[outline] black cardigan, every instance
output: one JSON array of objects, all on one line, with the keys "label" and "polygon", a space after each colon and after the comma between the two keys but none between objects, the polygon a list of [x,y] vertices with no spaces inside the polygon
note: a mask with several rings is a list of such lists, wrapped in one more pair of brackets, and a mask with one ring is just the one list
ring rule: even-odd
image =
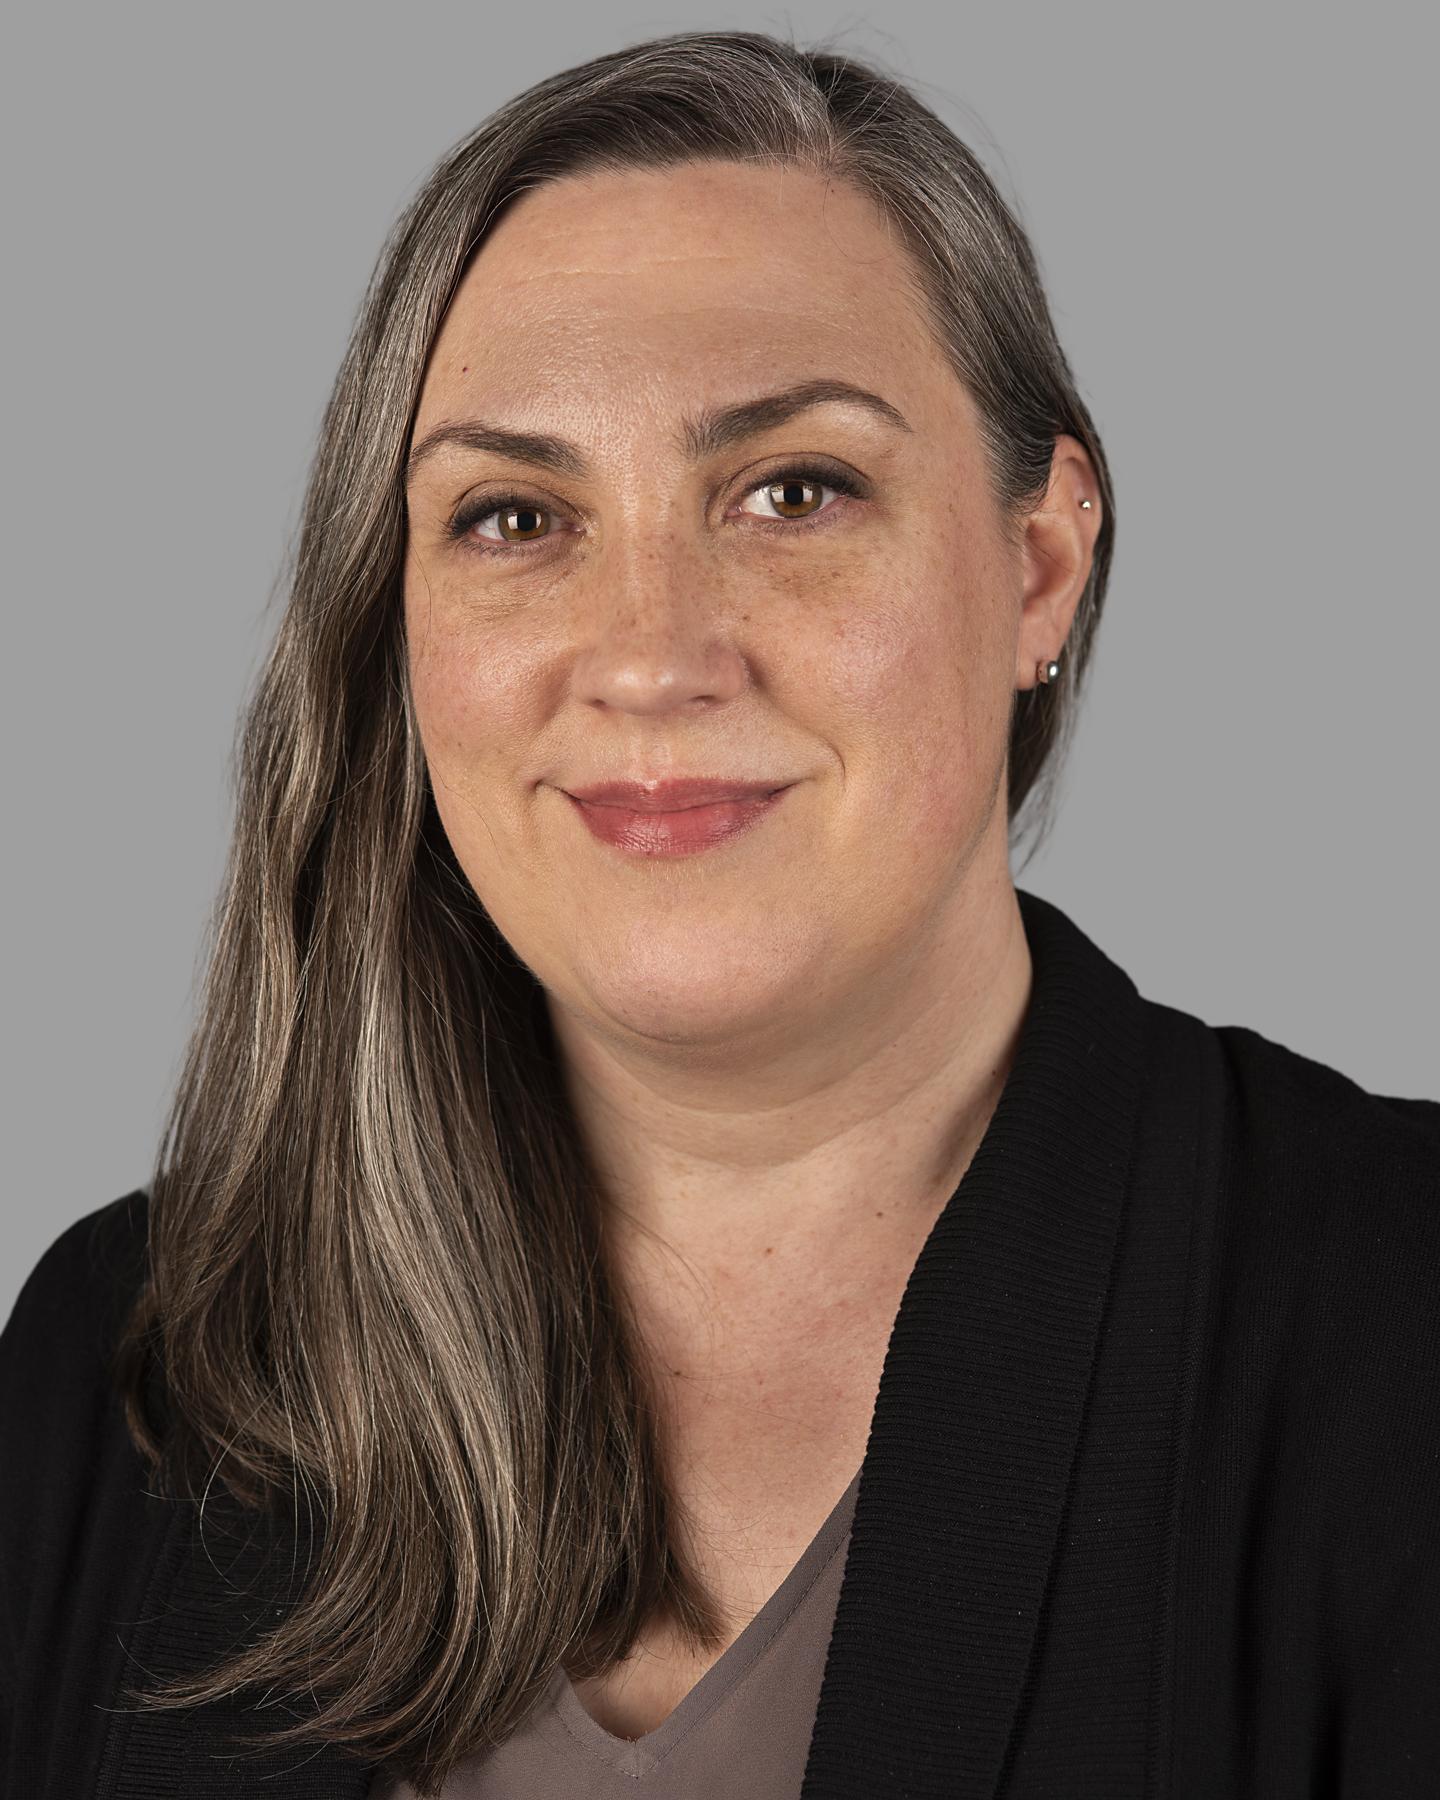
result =
[{"label": "black cardigan", "polygon": [[[897,1314],[878,1392],[801,1800],[1420,1800],[1440,1796],[1440,1102],[1372,1095],[1341,1074],[1242,1027],[1217,1027],[1139,995],[1130,979],[1060,909],[1021,891],[1036,980],[1016,1059],[980,1149],[921,1251]],[[329,1747],[254,1762],[232,1754],[226,1729],[275,1717],[234,1704],[180,1716],[121,1710],[120,1676],[197,1666],[277,1613],[276,1553],[210,1494],[202,1549],[192,1506],[151,1496],[105,1380],[105,1349],[144,1258],[146,1197],[138,1191],[92,1213],[61,1235],[33,1271],[0,1342],[0,1776],[12,1800],[363,1797],[368,1769]]]}]

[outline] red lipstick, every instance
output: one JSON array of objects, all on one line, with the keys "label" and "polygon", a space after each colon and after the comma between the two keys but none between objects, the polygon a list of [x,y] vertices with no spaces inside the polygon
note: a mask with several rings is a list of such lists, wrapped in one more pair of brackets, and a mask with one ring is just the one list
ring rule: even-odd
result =
[{"label": "red lipstick", "polygon": [[750,828],[776,806],[791,784],[727,780],[722,778],[674,778],[655,782],[607,781],[564,791],[594,837],[615,847],[650,856],[689,854],[711,847]]}]

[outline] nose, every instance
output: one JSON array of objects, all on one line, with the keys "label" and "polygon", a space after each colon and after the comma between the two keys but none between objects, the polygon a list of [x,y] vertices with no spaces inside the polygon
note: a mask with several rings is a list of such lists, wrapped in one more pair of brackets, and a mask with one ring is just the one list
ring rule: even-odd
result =
[{"label": "nose", "polygon": [[571,675],[571,694],[580,703],[643,716],[698,709],[736,697],[750,679],[747,662],[735,640],[731,613],[693,557],[663,555],[650,548],[621,568],[591,570],[594,586],[583,603]]}]

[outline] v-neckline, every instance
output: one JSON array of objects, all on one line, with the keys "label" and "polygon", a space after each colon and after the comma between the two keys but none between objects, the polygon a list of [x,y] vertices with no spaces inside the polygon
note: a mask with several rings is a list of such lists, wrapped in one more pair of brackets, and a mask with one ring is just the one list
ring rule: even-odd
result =
[{"label": "v-neckline", "polygon": [[565,1668],[558,1667],[552,1680],[552,1717],[571,1739],[624,1775],[641,1775],[655,1767],[678,1741],[706,1717],[738,1686],[794,1614],[833,1558],[844,1547],[862,1472],[858,1470],[790,1571],[751,1620],[657,1727],[633,1740],[609,1732],[586,1710]]}]

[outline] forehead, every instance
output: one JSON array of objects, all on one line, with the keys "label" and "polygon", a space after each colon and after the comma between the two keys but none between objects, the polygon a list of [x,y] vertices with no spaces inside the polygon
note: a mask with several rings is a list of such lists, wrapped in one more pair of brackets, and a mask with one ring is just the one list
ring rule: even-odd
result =
[{"label": "forehead", "polygon": [[630,402],[638,396],[734,399],[739,391],[823,373],[883,388],[909,413],[896,388],[905,390],[916,410],[945,362],[922,312],[912,265],[891,223],[870,199],[850,184],[795,167],[698,162],[665,169],[592,172],[543,184],[513,201],[474,257],[446,313],[427,370],[415,436],[482,390],[488,405],[516,413],[551,403]]}]

